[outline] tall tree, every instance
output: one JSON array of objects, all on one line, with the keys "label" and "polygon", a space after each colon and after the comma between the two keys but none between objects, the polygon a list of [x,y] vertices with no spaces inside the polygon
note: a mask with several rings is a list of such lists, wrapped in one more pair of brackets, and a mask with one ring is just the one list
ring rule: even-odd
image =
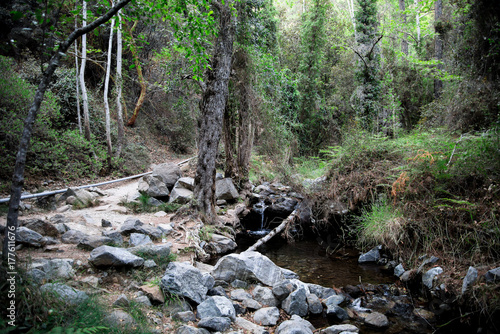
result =
[{"label": "tall tree", "polygon": [[[75,41],[74,49],[75,51],[75,58],[76,88],[76,100],[77,114],[78,126],[80,135],[84,134],[83,133],[82,128],[81,114],[80,103],[80,89],[79,85],[80,81],[79,73],[78,50],[78,43],[79,42]],[[75,19],[75,29],[79,28],[78,27],[78,21],[76,17]]]},{"label": "tall tree", "polygon": [[[91,140],[90,119],[89,115],[88,96],[85,81],[85,72],[87,53],[87,45],[86,34],[83,34],[81,39],[82,41],[81,63],[80,74],[80,84],[82,96],[82,100],[84,120],[84,134],[85,138],[89,141]],[[82,25],[86,27],[87,13],[87,4],[86,0],[83,0],[82,10],[83,16],[82,14],[83,20]]]},{"label": "tall tree", "polygon": [[[436,31],[435,40],[435,58],[438,62],[437,68],[439,72],[443,69],[442,61],[443,57],[443,35],[442,30],[438,27],[442,27],[442,23],[440,21],[442,16],[443,6],[442,0],[436,0],[435,5],[435,27]],[[443,87],[443,83],[441,79],[437,77],[434,81],[434,94],[436,99],[440,97]],[[437,74],[440,75],[440,73]]]},{"label": "tall tree", "polygon": [[117,120],[117,137],[116,156],[120,157],[122,148],[124,144],[125,139],[124,132],[123,109],[121,100],[122,98],[122,87],[123,83],[122,74],[122,51],[123,47],[122,32],[122,19],[120,11],[118,11],[117,16],[118,20],[117,37],[116,72],[116,84],[115,82],[116,90]]},{"label": "tall tree", "polygon": [[[113,17],[110,24],[110,33],[108,45],[107,64],[106,68],[106,72],[104,86],[104,94],[105,116],[106,137],[107,149],[107,160],[108,170],[112,169],[111,168],[112,154],[111,129],[110,110],[109,106],[108,97],[110,76],[111,68],[112,56],[113,34],[115,20]],[[111,0],[111,6],[113,3]]]},{"label": "tall tree", "polygon": [[401,21],[404,32],[403,33],[403,38],[401,42],[401,51],[404,55],[408,56],[408,33],[406,32],[407,26],[406,28],[407,23],[407,19],[406,10],[405,0],[398,0],[399,2],[399,9],[401,13]]},{"label": "tall tree", "polygon": [[20,142],[13,175],[7,220],[7,225],[5,229],[5,236],[3,246],[3,257],[4,261],[8,261],[9,254],[12,254],[12,248],[11,236],[17,234],[19,207],[22,189],[24,184],[24,173],[28,148],[34,124],[46,91],[51,81],[53,75],[61,60],[73,42],[81,36],[92,31],[109,20],[122,8],[128,4],[131,0],[122,0],[100,17],[91,23],[73,31],[67,38],[58,45],[52,53],[49,64],[43,73],[25,122]]}]

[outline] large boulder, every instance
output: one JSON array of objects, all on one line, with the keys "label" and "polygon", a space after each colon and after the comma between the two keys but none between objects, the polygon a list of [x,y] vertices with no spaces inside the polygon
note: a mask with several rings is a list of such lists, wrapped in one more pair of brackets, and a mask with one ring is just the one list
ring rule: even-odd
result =
[{"label": "large boulder", "polygon": [[267,207],[266,212],[267,215],[273,217],[278,217],[285,218],[289,216],[293,211],[297,205],[298,201],[294,199],[286,197],[279,197],[273,204]]},{"label": "large boulder", "polygon": [[253,291],[253,295],[254,299],[263,305],[270,306],[278,306],[279,302],[274,295],[271,289],[267,287],[266,287],[259,286],[255,287]]},{"label": "large boulder", "polygon": [[145,175],[139,180],[138,187],[138,191],[142,194],[152,197],[156,197],[161,198],[169,196],[170,192],[166,184],[157,176],[149,175]]},{"label": "large boulder", "polygon": [[256,323],[266,326],[272,326],[276,325],[280,317],[280,313],[278,308],[276,307],[268,307],[266,308],[262,308],[256,311],[253,318]]},{"label": "large boulder", "polygon": [[228,298],[221,296],[211,296],[197,306],[197,316],[201,319],[212,317],[225,317],[229,318],[234,321],[236,317],[236,313],[234,307],[232,303]]},{"label": "large boulder", "polygon": [[71,278],[75,275],[75,271],[72,266],[73,260],[69,259],[51,259],[44,264],[42,268],[45,273],[47,279],[66,279],[66,280]]},{"label": "large boulder", "polygon": [[302,317],[307,315],[308,311],[307,294],[305,288],[299,288],[291,293],[282,303],[282,307],[284,311],[291,315],[297,315]]},{"label": "large boulder", "polygon": [[178,165],[174,163],[164,163],[158,165],[153,168],[152,176],[160,179],[167,187],[167,188],[171,189],[182,175],[182,173]]},{"label": "large boulder", "polygon": [[307,321],[296,315],[293,315],[290,320],[285,321],[280,324],[274,334],[312,334],[315,329],[310,322]]},{"label": "large boulder", "polygon": [[109,237],[103,236],[88,236],[81,239],[77,246],[79,248],[90,251],[98,247],[105,245],[109,245],[114,244],[114,240]]},{"label": "large boulder", "polygon": [[38,218],[32,218],[34,219],[29,219],[25,221],[20,221],[20,226],[23,226],[28,228],[44,236],[56,237],[60,234],[58,230],[54,225],[49,222],[42,220]]},{"label": "large boulder", "polygon": [[178,179],[174,188],[177,186],[193,191],[194,191],[194,178],[190,177],[182,177]]},{"label": "large boulder", "polygon": [[234,200],[238,198],[239,196],[238,192],[235,187],[231,178],[224,178],[226,179],[217,180],[216,183],[216,198],[219,200]]},{"label": "large boulder", "polygon": [[177,184],[172,190],[171,195],[170,193],[169,203],[175,203],[184,204],[189,202],[193,197],[193,191],[181,187],[177,187]]},{"label": "large boulder", "polygon": [[152,243],[152,241],[150,237],[148,235],[140,233],[131,233],[130,235],[129,244],[132,246],[138,246],[140,245]]},{"label": "large boulder", "polygon": [[381,259],[380,252],[381,247],[380,245],[375,247],[368,252],[361,255],[360,256],[358,260],[358,263],[365,263],[376,262]]},{"label": "large boulder", "polygon": [[213,234],[210,242],[205,245],[204,248],[207,252],[211,254],[218,255],[226,254],[233,250],[237,248],[237,244],[231,239],[222,235],[217,234]]},{"label": "large boulder", "polygon": [[16,242],[22,244],[33,247],[41,247],[45,245],[47,241],[42,235],[26,227],[18,227],[16,237]]},{"label": "large boulder", "polygon": [[202,274],[200,270],[185,262],[181,263],[177,262],[170,262],[164,275],[161,280],[161,286],[163,290],[181,297],[187,298],[198,304],[202,303],[206,298],[208,290],[212,288],[214,284],[213,278],[208,274]]},{"label": "large boulder", "polygon": [[226,317],[208,317],[200,320],[198,324],[198,327],[207,329],[213,332],[223,332],[227,330],[228,330],[231,324],[231,319],[230,319]]},{"label": "large boulder", "polygon": [[140,233],[148,235],[155,240],[161,239],[162,235],[162,230],[156,227],[145,224],[138,219],[133,217],[128,217],[125,221],[120,228],[120,230],[123,235],[129,235],[132,233]]},{"label": "large boulder", "polygon": [[97,267],[141,267],[144,263],[144,259],[137,256],[122,248],[107,246],[101,246],[96,248],[90,253],[89,262],[93,265]]},{"label": "large boulder", "polygon": [[84,189],[70,188],[68,188],[68,189],[62,198],[62,199],[66,199],[67,203],[72,205],[77,204],[84,205],[82,206],[87,206],[93,204],[96,199],[97,196],[93,193],[88,191]]},{"label": "large boulder", "polygon": [[134,247],[128,248],[126,250],[135,255],[142,257],[168,257],[170,253],[172,245],[170,242],[162,244],[145,244],[136,246]]},{"label": "large boulder", "polygon": [[280,267],[276,266],[270,259],[258,252],[249,251],[238,254],[230,254],[219,259],[212,272],[214,279],[218,280],[222,280],[227,282],[231,282],[237,279],[245,281],[258,281],[265,285],[272,286],[282,281],[284,278]]},{"label": "large boulder", "polygon": [[43,293],[49,294],[63,302],[70,305],[77,305],[86,300],[88,296],[85,292],[77,290],[73,288],[63,284],[57,283],[47,283],[40,287],[40,291]]}]

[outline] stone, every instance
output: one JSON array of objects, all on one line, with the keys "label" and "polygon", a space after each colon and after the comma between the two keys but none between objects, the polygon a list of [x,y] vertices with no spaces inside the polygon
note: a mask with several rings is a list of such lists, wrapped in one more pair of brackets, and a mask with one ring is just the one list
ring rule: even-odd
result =
[{"label": "stone", "polygon": [[379,251],[380,251],[382,247],[380,245],[375,247],[368,252],[361,255],[358,259],[358,263],[368,263],[375,262],[379,261],[381,257]]},{"label": "stone", "polygon": [[26,275],[31,279],[31,282],[37,285],[43,284],[46,279],[46,273],[40,269],[34,268],[27,271]]},{"label": "stone", "polygon": [[178,186],[189,190],[194,191],[194,178],[190,177],[182,177],[178,179],[176,183],[176,187],[178,184]]},{"label": "stone", "polygon": [[263,306],[258,302],[253,299],[249,298],[243,300],[242,303],[244,307],[251,311],[260,309]]},{"label": "stone", "polygon": [[248,283],[244,281],[237,279],[236,279],[231,282],[231,286],[234,288],[239,288],[246,289],[248,287]]},{"label": "stone", "polygon": [[486,282],[491,283],[497,282],[500,281],[500,267],[498,267],[490,270],[484,275],[485,277]]},{"label": "stone", "polygon": [[476,281],[478,277],[478,270],[471,266],[468,269],[466,276],[465,276],[463,281],[461,293],[464,294],[469,287],[473,285]]},{"label": "stone", "polygon": [[436,316],[434,313],[423,308],[416,308],[413,310],[413,314],[418,317],[426,320],[427,321],[432,322],[435,320],[435,316]]},{"label": "stone", "polygon": [[265,213],[273,217],[280,217],[285,218],[289,216],[293,211],[297,205],[298,201],[294,199],[286,197],[279,197],[272,205],[268,206]]},{"label": "stone", "polygon": [[126,312],[122,310],[113,310],[109,315],[105,317],[105,321],[111,325],[116,327],[123,328],[132,327],[136,325],[136,323],[134,319],[131,315]]},{"label": "stone", "polygon": [[63,234],[61,238],[61,239],[63,243],[74,244],[78,244],[84,239],[89,237],[90,236],[78,230],[75,230],[71,229]]},{"label": "stone", "polygon": [[144,267],[147,268],[153,268],[157,266],[156,262],[153,260],[146,260],[144,263]]},{"label": "stone", "polygon": [[156,197],[163,198],[169,196],[170,192],[166,184],[162,181],[160,177],[151,175],[145,175],[139,180],[138,185],[138,190],[140,193],[150,197]]},{"label": "stone", "polygon": [[315,329],[311,324],[311,323],[297,316],[292,316],[291,319],[283,322],[279,325],[274,334],[312,334]]},{"label": "stone", "polygon": [[203,328],[198,328],[191,326],[184,325],[180,327],[175,331],[175,334],[209,334],[211,333],[207,330]]},{"label": "stone", "polygon": [[290,293],[294,290],[294,286],[293,285],[289,280],[284,280],[280,282],[273,286],[272,290],[273,294],[280,302],[286,298],[287,298]]},{"label": "stone", "polygon": [[143,265],[144,259],[134,255],[128,251],[124,249],[110,246],[101,246],[96,248],[90,253],[89,262],[93,265],[97,267],[139,267]]},{"label": "stone", "polygon": [[280,313],[278,308],[276,307],[265,307],[267,308],[262,308],[258,310],[254,313],[253,320],[257,323],[264,326],[275,326],[277,323],[280,317]]},{"label": "stone", "polygon": [[229,318],[225,317],[208,317],[200,320],[198,324],[198,327],[204,328],[209,330],[210,331],[219,332],[223,332],[229,329],[229,328],[231,324],[231,320]]},{"label": "stone", "polygon": [[323,307],[320,299],[314,294],[308,294],[306,295],[306,299],[308,306],[309,312],[312,314],[321,314],[323,311]]},{"label": "stone", "polygon": [[118,246],[122,246],[124,242],[123,237],[120,232],[116,231],[105,231],[101,234],[104,234],[102,235],[111,239],[111,244],[108,245]]},{"label": "stone", "polygon": [[149,236],[141,233],[131,233],[130,235],[129,244],[132,246],[136,246],[151,243],[153,242]]},{"label": "stone", "polygon": [[281,268],[282,273],[285,279],[299,279],[299,275],[294,272],[290,270],[285,268]]},{"label": "stone", "polygon": [[176,295],[187,298],[198,304],[202,303],[206,299],[208,290],[213,287],[213,281],[208,280],[207,276],[201,273],[201,271],[188,263],[170,262],[164,275],[161,280],[161,287],[163,290]]},{"label": "stone", "polygon": [[18,227],[17,229],[16,240],[17,243],[33,247],[37,247],[37,248],[41,247],[45,245],[46,241],[42,235],[26,227]]},{"label": "stone", "polygon": [[[82,205],[87,206],[91,205],[96,200],[96,196],[90,192],[84,189],[70,188],[69,187],[67,191],[65,194],[67,203],[70,204],[74,205],[74,204],[78,203]],[[70,197],[74,197],[74,200],[69,200]]]},{"label": "stone", "polygon": [[136,298],[135,297],[135,302],[139,304],[144,305],[148,307],[150,307],[152,306],[151,302],[147,296],[143,295],[144,296],[140,296]]},{"label": "stone", "polygon": [[245,319],[245,318],[241,317],[237,317],[234,323],[237,326],[242,329],[244,333],[261,334],[268,334],[268,333],[265,328]]},{"label": "stone", "polygon": [[194,313],[191,311],[185,311],[181,312],[178,312],[174,314],[172,318],[175,320],[180,320],[178,321],[185,322],[196,321],[196,317]]},{"label": "stone", "polygon": [[138,219],[133,217],[128,217],[125,221],[120,228],[120,232],[124,235],[128,236],[132,233],[140,233],[148,235],[155,240],[161,239],[162,233],[160,229],[149,225],[145,224]]},{"label": "stone", "polygon": [[235,187],[231,178],[223,178],[225,179],[217,180],[216,183],[216,194],[215,192],[216,199],[221,200],[221,199],[226,200],[234,200],[238,198],[239,196],[237,189]]},{"label": "stone", "polygon": [[167,216],[167,213],[164,211],[159,211],[153,214],[155,215],[153,216],[158,217],[163,217]]},{"label": "stone", "polygon": [[102,219],[101,222],[101,226],[104,227],[112,227],[112,223],[109,221],[105,219]]},{"label": "stone", "polygon": [[282,303],[282,309],[287,313],[291,315],[297,315],[302,317],[308,315],[308,306],[306,298],[306,290],[303,288],[299,288],[291,293]]},{"label": "stone", "polygon": [[279,306],[280,303],[276,298],[273,293],[271,289],[267,287],[257,286],[257,288],[256,286],[252,292],[253,296],[255,300],[263,305],[270,306]]},{"label": "stone", "polygon": [[337,305],[329,305],[331,306],[327,306],[326,313],[327,317],[332,320],[341,322],[348,319],[349,317],[347,312],[341,307]]},{"label": "stone", "polygon": [[438,260],[439,262],[439,258],[435,256],[431,256],[430,258],[425,258],[422,263],[419,267],[417,271],[418,273],[422,272],[422,271],[426,265],[431,264],[435,264]]},{"label": "stone", "polygon": [[243,289],[235,289],[230,292],[230,295],[231,299],[239,301],[242,301],[246,299],[251,299],[252,297],[250,294]]},{"label": "stone", "polygon": [[258,252],[247,252],[249,251],[238,254],[230,254],[219,259],[212,272],[214,279],[219,280],[223,280],[227,282],[231,282],[237,279],[254,281],[258,281],[265,285],[272,286],[282,281],[284,278],[280,268],[274,264],[271,260]]},{"label": "stone", "polygon": [[72,266],[72,260],[60,259],[53,259],[48,261],[43,265],[42,269],[46,275],[46,279],[52,280],[57,279],[63,279],[67,280],[73,278],[75,275],[75,271]]},{"label": "stone", "polygon": [[333,295],[329,297],[324,301],[325,306],[337,306],[344,302],[345,301],[345,297],[342,295]]},{"label": "stone", "polygon": [[428,289],[432,289],[434,282],[435,279],[437,279],[437,276],[443,273],[443,269],[440,267],[436,267],[429,270],[425,273],[422,276],[422,281],[423,285],[427,287]]},{"label": "stone", "polygon": [[353,325],[349,324],[343,324],[339,325],[334,325],[321,330],[320,333],[323,334],[339,334],[343,332],[346,333],[359,333],[359,328]]},{"label": "stone", "polygon": [[121,294],[115,301],[113,304],[113,306],[118,307],[128,307],[130,304],[128,299],[126,295],[125,294]]},{"label": "stone", "polygon": [[62,284],[58,283],[48,283],[41,286],[39,290],[43,293],[50,294],[61,301],[65,302],[66,304],[73,305],[77,305],[88,299],[88,295],[85,292],[77,290],[67,285]]},{"label": "stone", "polygon": [[162,205],[166,203],[153,197],[150,197],[147,202],[150,206],[157,207],[161,206]]},{"label": "stone", "polygon": [[399,278],[400,277],[402,276],[405,271],[403,266],[402,264],[398,264],[394,269],[394,275]]},{"label": "stone", "polygon": [[38,218],[32,218],[34,219],[29,219],[25,221],[20,221],[20,226],[23,226],[32,230],[42,235],[43,236],[58,237],[60,233],[59,232],[57,228],[52,224],[46,221],[42,220]]},{"label": "stone", "polygon": [[189,203],[193,198],[193,191],[180,187],[175,186],[172,190],[171,195],[170,193],[169,203],[173,203],[184,204]]},{"label": "stone", "polygon": [[172,245],[169,241],[168,243],[158,244],[145,244],[133,247],[127,248],[127,252],[128,251],[133,254],[138,256],[149,257],[168,257],[170,254]]},{"label": "stone", "polygon": [[114,240],[109,237],[103,236],[87,236],[83,238],[82,238],[78,244],[77,247],[81,249],[90,251],[98,247],[105,245],[109,245],[114,244]]},{"label": "stone", "polygon": [[157,226],[161,231],[162,235],[165,236],[171,233],[173,230],[172,224],[158,224],[158,226]]},{"label": "stone", "polygon": [[182,173],[178,165],[174,163],[167,162],[157,165],[154,167],[151,175],[160,179],[169,189],[173,188],[175,184],[181,177]]},{"label": "stone", "polygon": [[219,286],[217,286],[213,288],[208,290],[207,295],[210,296],[221,296],[228,297],[223,287]]},{"label": "stone", "polygon": [[315,284],[308,283],[307,285],[311,294],[315,294],[317,296],[321,299],[325,299],[331,296],[336,294],[335,290],[331,288],[328,288]]},{"label": "stone", "polygon": [[389,326],[389,322],[387,317],[385,315],[378,312],[372,312],[367,315],[364,319],[365,323],[366,324],[373,327],[380,328],[384,328]]},{"label": "stone", "polygon": [[211,317],[227,317],[235,321],[236,316],[234,307],[232,303],[228,298],[220,296],[211,296],[197,306],[197,314],[200,319]]},{"label": "stone", "polygon": [[152,304],[158,305],[159,304],[164,304],[165,302],[164,296],[160,286],[156,285],[152,285],[152,286],[148,285],[144,285],[140,287],[140,290],[144,292],[147,297],[148,297]]},{"label": "stone", "polygon": [[216,255],[220,255],[228,253],[232,251],[237,248],[237,244],[231,239],[227,237],[217,234],[213,234],[211,240],[208,244],[204,246],[204,248],[208,253]]}]

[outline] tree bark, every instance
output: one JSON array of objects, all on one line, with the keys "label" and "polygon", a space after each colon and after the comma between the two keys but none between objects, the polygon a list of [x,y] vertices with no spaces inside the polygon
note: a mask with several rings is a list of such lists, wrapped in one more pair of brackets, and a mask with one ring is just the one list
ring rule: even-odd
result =
[{"label": "tree bark", "polygon": [[117,37],[116,74],[116,86],[117,94],[116,98],[117,110],[117,136],[116,157],[120,158],[122,148],[124,144],[124,130],[123,111],[121,99],[122,99],[122,85],[123,83],[122,72],[122,21],[120,11],[117,13],[118,21]]},{"label": "tree bark", "polygon": [[[132,53],[137,71],[139,82],[141,89],[140,94],[135,107],[133,114],[127,123],[127,126],[134,126],[136,120],[141,107],[144,102],[146,94],[146,83],[144,79],[140,62],[137,50],[133,36],[133,31],[137,22],[136,22],[131,30],[129,29],[131,40],[130,49]],[[125,25],[127,25],[126,23],[125,21]]]},{"label": "tree bark", "polygon": [[[108,46],[108,53],[106,70],[104,90],[105,119],[106,131],[107,155],[107,160],[108,170],[111,170],[112,151],[111,132],[111,128],[110,111],[108,99],[109,83],[110,74],[111,70],[112,54],[113,36],[113,31],[115,20],[116,19],[112,18],[110,26],[110,34]],[[111,0],[111,6],[113,3]]]},{"label": "tree bark", "polygon": [[408,33],[406,32],[407,26],[407,17],[405,11],[406,10],[405,5],[405,0],[399,0],[399,8],[401,12],[401,16],[403,29],[405,31],[403,37],[401,44],[401,50],[404,55],[408,56]]},{"label": "tree bark", "polygon": [[198,158],[195,181],[194,197],[196,201],[196,205],[201,214],[201,218],[207,223],[215,223],[217,219],[215,211],[215,192],[216,160],[221,133],[224,112],[228,96],[228,85],[230,74],[235,30],[230,8],[227,3],[223,5],[215,1],[211,3],[219,10],[219,32],[214,47],[214,54],[212,58],[211,67],[207,74],[207,84],[200,103],[201,116],[199,122]]},{"label": "tree bark", "polygon": [[[89,113],[88,100],[88,96],[85,83],[85,70],[87,53],[86,46],[86,33],[82,37],[82,47],[80,75],[80,83],[82,95],[82,99],[84,119],[84,136],[89,142],[91,139],[90,120]],[[83,5],[82,9],[83,15],[83,19],[82,26],[86,26],[87,12],[87,4],[85,0],[83,0]]]},{"label": "tree bark", "polygon": [[35,120],[40,108],[43,98],[52,78],[53,73],[59,65],[61,59],[65,54],[73,42],[79,37],[93,30],[113,17],[117,12],[121,8],[128,4],[132,0],[123,0],[102,16],[90,24],[75,30],[70,34],[66,40],[62,42],[53,54],[46,69],[43,74],[41,81],[38,87],[24,123],[24,127],[20,141],[13,175],[7,220],[7,225],[5,231],[5,235],[3,247],[3,260],[8,262],[9,254],[12,254],[10,247],[13,244],[9,242],[11,234],[16,235],[17,231],[20,199],[22,190],[24,183],[24,173],[28,148]]},{"label": "tree bark", "polygon": [[[435,39],[435,58],[439,63],[437,67],[440,73],[443,68],[441,63],[443,56],[443,37],[441,33],[437,32]],[[438,25],[442,15],[442,0],[437,0],[435,3],[435,25]],[[443,84],[442,80],[437,77],[434,81],[434,95],[437,100],[441,95]]]},{"label": "tree bark", "polygon": [[[75,51],[75,63],[76,83],[76,94],[77,112],[78,126],[80,135],[84,134],[83,133],[82,128],[81,114],[80,103],[80,97],[79,76],[78,55],[78,44],[76,40],[75,43],[74,47]],[[77,29],[78,28],[77,19],[75,19],[75,29]]]}]

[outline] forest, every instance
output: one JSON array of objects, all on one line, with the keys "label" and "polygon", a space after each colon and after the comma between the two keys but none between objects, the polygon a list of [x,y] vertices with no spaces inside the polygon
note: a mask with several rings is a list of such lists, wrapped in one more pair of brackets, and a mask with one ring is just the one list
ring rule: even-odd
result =
[{"label": "forest", "polygon": [[[213,233],[227,234],[227,228],[249,230],[246,217],[228,225],[227,217],[243,203],[252,214],[258,213],[256,203],[270,207],[275,198],[265,199],[255,189],[293,189],[299,204],[271,227],[291,244],[305,239],[316,240],[335,258],[347,246],[366,253],[381,248],[387,261],[407,267],[399,288],[419,295],[418,302],[434,313],[427,329],[406,327],[404,333],[454,332],[464,324],[472,332],[494,333],[500,330],[494,319],[500,311],[500,4],[495,0],[124,0],[118,2],[97,0],[3,0],[0,9],[0,196],[11,199],[0,203],[3,240],[2,295],[9,287],[5,279],[11,253],[10,232],[17,237],[24,214],[29,216],[22,195],[101,182],[148,172],[158,164],[189,159],[192,197],[185,203],[161,205],[172,222],[196,222],[196,233],[182,232],[199,243],[189,251],[200,261],[206,255],[201,244],[210,242]],[[73,319],[49,302],[19,308],[20,323],[10,331],[65,333],[64,328],[74,328],[74,333],[122,332],[94,320]],[[150,277],[173,303],[183,298],[165,288],[164,268],[179,265],[172,253]],[[221,205],[215,188],[219,178],[230,178],[241,198]],[[395,325],[377,327],[355,312],[345,319],[328,317],[330,325],[351,320],[386,333],[396,333]],[[267,325],[270,333],[289,333],[283,323],[294,321],[283,297],[280,322]],[[130,332],[149,332],[148,316],[139,307],[128,309],[138,324]],[[421,289],[424,267],[445,270],[433,277],[443,285]],[[152,213],[151,196],[142,194],[137,203],[124,203],[136,213]],[[20,300],[37,300],[37,295],[19,278]],[[206,333],[176,325],[156,332]],[[185,296],[200,319],[202,300]],[[472,267],[475,272],[474,282],[464,288]],[[328,296],[319,296],[329,316]],[[9,328],[3,309],[0,327]],[[335,333],[317,327],[316,333]],[[139,282],[147,278],[136,274],[133,278]],[[361,292],[369,295],[360,279]],[[218,330],[229,334],[229,326]],[[430,255],[439,263],[426,261]],[[307,222],[301,216],[309,211]]]}]

